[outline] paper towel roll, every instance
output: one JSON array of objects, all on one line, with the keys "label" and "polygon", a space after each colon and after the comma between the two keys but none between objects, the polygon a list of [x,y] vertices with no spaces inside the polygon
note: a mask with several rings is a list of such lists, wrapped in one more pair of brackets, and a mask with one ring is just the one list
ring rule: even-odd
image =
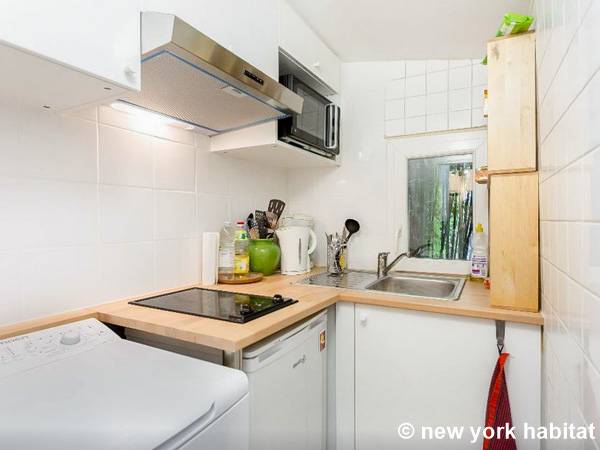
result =
[{"label": "paper towel roll", "polygon": [[218,283],[218,261],[219,239],[219,233],[215,232],[204,232],[202,236],[202,285],[213,285]]}]

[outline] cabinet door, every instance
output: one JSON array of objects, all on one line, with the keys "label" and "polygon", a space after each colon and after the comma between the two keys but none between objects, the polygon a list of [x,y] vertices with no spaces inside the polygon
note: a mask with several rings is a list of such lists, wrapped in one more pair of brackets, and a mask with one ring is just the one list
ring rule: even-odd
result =
[{"label": "cabinet door", "polygon": [[511,309],[537,312],[539,308],[539,265],[538,172],[518,174],[498,174],[490,176],[490,270],[491,286],[490,293],[491,305]]},{"label": "cabinet door", "polygon": [[174,14],[223,46],[274,78],[278,78],[278,0],[254,0],[250,2],[235,0],[143,0],[143,10]]},{"label": "cabinet door", "polygon": [[340,76],[341,64],[338,58],[319,38],[289,6],[285,2],[281,2],[280,8],[280,28],[279,45],[295,59],[315,75],[326,83],[336,92],[340,93]]},{"label": "cabinet door", "polygon": [[[438,448],[451,449],[481,448],[481,438],[474,444],[469,444],[470,438],[469,426],[483,426],[490,379],[498,356],[496,346],[494,321],[361,305],[356,305],[355,318],[355,450],[382,449],[408,449],[412,450]],[[521,425],[526,421],[531,425],[540,423],[540,327],[506,323],[506,350],[511,353],[507,371],[513,422]],[[467,427],[463,439],[436,441],[420,439],[421,426],[455,426]],[[417,436],[403,441],[397,433],[398,426],[406,421],[417,429]],[[539,449],[539,443],[518,439],[518,449]]]},{"label": "cabinet door", "polygon": [[490,173],[534,172],[537,166],[536,137],[536,96],[535,73],[535,33],[528,33],[520,35],[494,39],[488,43],[488,140],[488,169]]},{"label": "cabinet door", "polygon": [[64,0],[59,2],[45,1],[1,1],[2,14],[0,14],[0,39],[3,43],[80,71],[125,88],[140,89],[140,0]]}]

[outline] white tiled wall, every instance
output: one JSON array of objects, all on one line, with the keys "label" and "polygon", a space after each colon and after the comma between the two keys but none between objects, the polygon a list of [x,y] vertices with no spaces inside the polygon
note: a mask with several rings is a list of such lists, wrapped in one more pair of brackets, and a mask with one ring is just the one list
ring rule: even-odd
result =
[{"label": "white tiled wall", "polygon": [[[394,182],[402,175],[395,168],[391,154],[384,136],[384,128],[390,126],[390,120],[386,121],[386,117],[402,115],[403,107],[385,99],[390,96],[403,94],[405,86],[404,82],[395,84],[389,80],[401,80],[407,74],[411,76],[427,69],[427,63],[433,69],[437,69],[433,62],[419,61],[409,63],[401,62],[367,62],[342,64],[342,166],[338,168],[327,168],[294,170],[289,173],[289,187],[290,210],[311,215],[316,218],[315,230],[320,240],[314,259],[318,265],[326,265],[326,250],[324,233],[341,232],[345,218],[354,217],[361,223],[361,231],[350,241],[348,262],[351,268],[376,270],[377,252],[384,251],[397,252],[403,249],[396,237],[396,225],[403,222],[393,209],[393,197],[402,195]],[[424,147],[437,147],[440,153],[456,150],[455,138],[462,141],[467,133],[451,133],[452,137],[445,139],[439,135],[425,135],[401,140],[410,147],[410,141]],[[422,115],[407,121],[407,126],[416,128],[426,122]],[[485,136],[486,130],[475,130],[474,134]],[[448,61],[437,61],[440,66],[447,67]],[[404,127],[404,118],[398,121]]]},{"label": "white tiled wall", "polygon": [[483,117],[483,92],[487,84],[487,68],[481,64],[481,60],[412,60],[404,62],[396,62],[397,70],[392,74],[393,78],[385,80],[385,135],[389,137],[440,131],[484,126],[488,120]]},{"label": "white tiled wall", "polygon": [[[536,0],[534,13],[537,18],[537,46],[541,238],[542,306],[546,322],[544,330],[544,415],[547,422],[568,422],[600,425],[600,196],[600,59],[600,0]],[[598,449],[599,441],[570,448]],[[548,449],[565,449],[563,443],[548,441]]]},{"label": "white tiled wall", "polygon": [[87,119],[61,116],[49,111],[0,106],[0,325],[6,324],[125,297],[199,282],[200,240],[202,231],[218,231],[225,219],[244,218],[251,209],[266,208],[269,197],[286,198],[287,187],[285,171],[267,170],[254,164],[210,154],[206,137],[168,127],[158,127],[107,108],[86,112]]}]

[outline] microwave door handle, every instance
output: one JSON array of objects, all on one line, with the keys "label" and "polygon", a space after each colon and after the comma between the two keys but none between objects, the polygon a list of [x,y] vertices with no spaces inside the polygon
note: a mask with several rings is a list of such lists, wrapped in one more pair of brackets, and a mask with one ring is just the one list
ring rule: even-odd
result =
[{"label": "microwave door handle", "polygon": [[333,115],[332,111],[335,105],[331,103],[325,106],[325,123],[324,132],[325,136],[324,143],[324,147],[327,149],[334,149],[333,143],[333,139],[332,132],[333,128],[332,123],[333,119]]},{"label": "microwave door handle", "polygon": [[331,104],[329,104],[325,106],[324,122],[323,133],[323,143],[325,148],[328,148],[329,136],[329,129],[330,131],[329,124],[329,115],[330,117],[329,111]]},{"label": "microwave door handle", "polygon": [[324,147],[327,149],[336,149],[338,145],[338,137],[336,131],[336,126],[338,119],[339,110],[334,103],[331,103],[326,106],[325,111],[325,134]]},{"label": "microwave door handle", "polygon": [[340,108],[334,104],[333,109],[334,114],[334,118],[332,121],[332,134],[334,138],[332,146],[333,150],[339,148],[339,122]]}]

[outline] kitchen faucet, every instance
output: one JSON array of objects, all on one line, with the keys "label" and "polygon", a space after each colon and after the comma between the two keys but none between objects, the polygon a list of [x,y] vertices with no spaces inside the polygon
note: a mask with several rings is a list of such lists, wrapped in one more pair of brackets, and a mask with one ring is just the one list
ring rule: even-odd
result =
[{"label": "kitchen faucet", "polygon": [[420,246],[415,249],[399,254],[391,263],[387,264],[387,259],[389,255],[389,252],[380,252],[378,255],[377,278],[381,278],[387,276],[389,272],[401,259],[405,258],[409,258],[417,256],[426,248],[430,246],[430,242]]}]

